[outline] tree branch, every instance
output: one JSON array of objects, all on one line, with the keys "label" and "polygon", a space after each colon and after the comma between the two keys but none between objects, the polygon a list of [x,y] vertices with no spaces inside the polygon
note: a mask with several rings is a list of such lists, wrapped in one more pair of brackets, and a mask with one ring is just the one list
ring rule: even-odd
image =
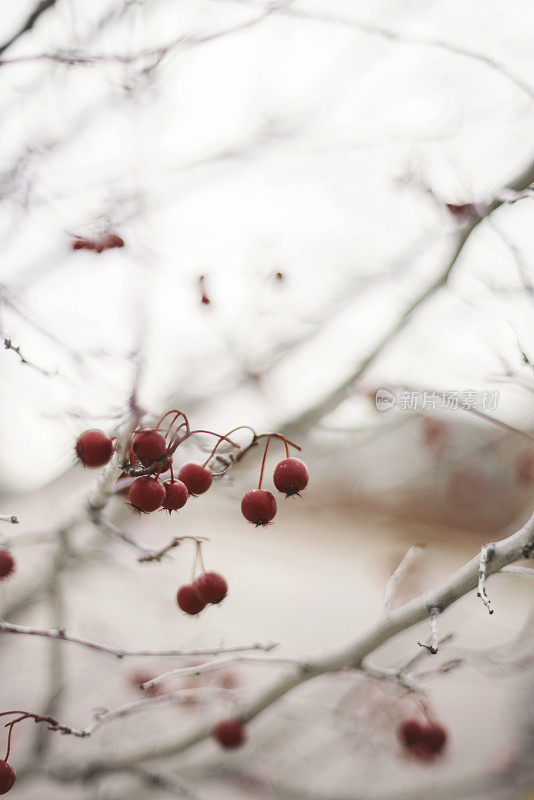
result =
[{"label": "tree branch", "polygon": [[255,643],[251,645],[230,647],[203,648],[190,650],[185,649],[155,650],[140,650],[126,649],[100,643],[87,639],[70,635],[63,630],[33,628],[0,621],[0,633],[11,633],[55,639],[80,645],[87,648],[112,655],[119,659],[132,656],[139,657],[185,657],[217,655],[223,653],[234,653],[246,651],[255,651],[259,650],[268,652],[276,647],[276,643]]},{"label": "tree branch", "polygon": [[[364,634],[340,646],[331,648],[282,668],[282,672],[241,706],[240,720],[248,722],[300,684],[312,678],[345,669],[362,668],[363,659],[396,635],[428,618],[438,609],[441,615],[451,604],[478,587],[480,558],[478,554],[453,574],[439,586],[410,601],[380,620]],[[88,767],[77,763],[51,767],[49,773],[61,780],[77,780],[92,773],[126,770],[142,761],[178,754],[201,742],[210,736],[215,720],[211,719],[202,722],[186,734],[159,744],[154,743],[141,750],[137,747],[130,752],[109,756]],[[486,564],[486,577],[499,572],[503,567],[529,555],[534,549],[534,513],[520,530],[495,544],[492,558]]]},{"label": "tree branch", "polygon": [[[325,416],[333,411],[345,400],[353,385],[362,377],[399,333],[408,325],[416,311],[446,285],[471,235],[482,221],[488,217],[506,202],[502,197],[496,196],[492,202],[487,206],[481,216],[471,218],[458,232],[454,248],[444,267],[431,284],[412,301],[393,325],[386,331],[372,350],[341,383],[322,399],[294,418],[286,421],[280,428],[287,432],[289,436],[308,430],[314,426]],[[528,167],[509,183],[507,189],[515,192],[524,190],[534,182],[534,160]]]},{"label": "tree branch", "polygon": [[0,56],[25,33],[31,30],[43,13],[56,4],[56,0],[41,0],[32,13],[31,12],[22,25],[11,38],[6,41],[3,45],[0,45]]}]

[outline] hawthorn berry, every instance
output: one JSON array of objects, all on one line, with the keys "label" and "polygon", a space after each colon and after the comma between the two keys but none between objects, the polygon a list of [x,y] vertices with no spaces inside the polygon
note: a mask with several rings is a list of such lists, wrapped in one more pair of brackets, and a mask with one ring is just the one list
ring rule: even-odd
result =
[{"label": "hawthorn berry", "polygon": [[161,507],[166,498],[166,491],[162,484],[153,478],[145,476],[136,479],[129,489],[129,499],[132,506],[141,513],[149,513],[154,511]]},{"label": "hawthorn berry", "polygon": [[226,580],[220,574],[213,572],[206,572],[199,576],[196,580],[193,585],[197,593],[206,604],[218,604],[226,597],[228,590],[228,586]]},{"label": "hawthorn berry", "polygon": [[137,432],[134,437],[132,447],[134,453],[144,466],[150,466],[151,464],[164,456],[167,450],[167,447],[164,436],[156,430],[146,429]]},{"label": "hawthorn berry", "polygon": [[258,526],[265,526],[276,516],[277,506],[274,495],[270,491],[258,489],[247,492],[241,501],[241,510],[244,517],[250,522]]},{"label": "hawthorn berry", "polygon": [[100,243],[103,249],[121,248],[125,246],[125,242],[121,237],[116,234],[110,233],[101,239]]},{"label": "hawthorn berry", "polygon": [[16,779],[16,770],[6,761],[0,760],[0,794],[4,794],[10,791],[14,784]]},{"label": "hawthorn berry", "polygon": [[410,747],[416,744],[420,741],[422,735],[423,727],[419,721],[415,719],[407,719],[402,722],[398,731],[401,742],[408,747]]},{"label": "hawthorn berry", "polygon": [[163,482],[163,486],[165,491],[165,498],[161,506],[170,513],[183,507],[187,501],[188,497],[188,490],[185,484],[180,480],[173,480]]},{"label": "hawthorn berry", "polygon": [[195,586],[190,584],[180,587],[177,593],[177,603],[181,610],[190,615],[195,615],[201,612],[204,608],[206,604],[197,592]]},{"label": "hawthorn berry", "polygon": [[76,452],[79,459],[85,467],[101,467],[108,463],[113,453],[114,448],[112,439],[107,436],[104,431],[97,429],[90,429],[80,435],[76,443]]},{"label": "hawthorn berry", "polygon": [[95,249],[95,245],[92,240],[80,237],[76,237],[71,243],[71,247],[73,250],[86,249],[90,250]]},{"label": "hawthorn berry", "polygon": [[216,725],[212,731],[212,737],[225,749],[235,749],[240,747],[246,742],[246,728],[238,719],[228,719],[220,722]]},{"label": "hawthorn berry", "polygon": [[280,492],[285,493],[286,497],[300,493],[307,486],[309,478],[308,471],[305,464],[301,459],[295,458],[286,458],[278,463],[274,469],[273,478],[274,485]]},{"label": "hawthorn berry", "polygon": [[14,572],[15,568],[15,561],[11,553],[6,549],[0,549],[0,581],[10,576]]},{"label": "hawthorn berry", "polygon": [[444,727],[436,722],[430,722],[423,724],[414,719],[409,719],[402,722],[399,728],[399,737],[402,743],[413,756],[421,760],[430,761],[440,754],[447,740],[447,733]]},{"label": "hawthorn berry", "polygon": [[191,462],[183,465],[178,474],[178,478],[185,484],[190,494],[194,496],[205,493],[210,487],[212,483],[212,472],[206,467],[197,463]]}]

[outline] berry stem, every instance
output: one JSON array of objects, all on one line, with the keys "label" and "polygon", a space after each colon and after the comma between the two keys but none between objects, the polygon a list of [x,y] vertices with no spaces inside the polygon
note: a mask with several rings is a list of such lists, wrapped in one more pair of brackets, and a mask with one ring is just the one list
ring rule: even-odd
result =
[{"label": "berry stem", "polygon": [[194,583],[197,569],[197,564],[201,564],[200,565],[202,572],[206,572],[205,565],[203,560],[202,551],[202,543],[199,539],[195,539],[195,555],[193,563],[191,583]]},{"label": "berry stem", "polygon": [[184,425],[185,425],[188,435],[190,430],[189,423],[188,419],[184,412],[175,409],[167,412],[162,417],[157,424],[155,429],[158,430],[163,421],[170,415],[175,414],[168,428],[167,434],[171,430],[174,424],[179,417],[182,416],[184,421],[180,426],[178,430]]},{"label": "berry stem", "polygon": [[7,746],[6,754],[4,760],[6,762],[7,762],[10,754],[11,744],[11,740],[13,729],[14,722],[10,722],[12,723],[8,723],[7,727],[9,727]]},{"label": "berry stem", "polygon": [[271,435],[268,433],[265,448],[262,461],[259,480],[258,489],[261,489],[266,459],[268,449],[270,441]]},{"label": "berry stem", "polygon": [[228,432],[225,436],[221,436],[213,449],[208,457],[203,464],[204,468],[208,464],[215,454],[222,441],[226,439],[228,441],[235,447],[240,447],[227,438],[232,434],[239,430],[243,429],[247,429],[251,431],[255,439],[256,437],[255,431],[249,426],[243,425],[235,428]]}]

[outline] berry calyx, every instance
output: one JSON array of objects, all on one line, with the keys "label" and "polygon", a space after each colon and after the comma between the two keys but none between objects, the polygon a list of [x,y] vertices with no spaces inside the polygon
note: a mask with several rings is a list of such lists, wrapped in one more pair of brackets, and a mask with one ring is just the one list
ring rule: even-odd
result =
[{"label": "berry calyx", "polygon": [[167,447],[164,436],[156,430],[147,429],[137,432],[134,437],[132,447],[134,453],[144,466],[149,466],[164,456],[167,450]]},{"label": "berry calyx", "polygon": [[112,456],[114,448],[112,439],[107,436],[104,431],[97,429],[90,429],[81,434],[78,439],[76,445],[76,452],[78,457],[84,466],[94,468],[103,466],[108,463]]},{"label": "berry calyx", "polygon": [[277,508],[275,497],[270,491],[259,489],[247,492],[241,501],[241,510],[244,517],[250,522],[258,526],[265,526],[273,519],[276,514]]},{"label": "berry calyx", "polygon": [[212,737],[225,749],[235,749],[240,747],[246,742],[246,728],[239,720],[233,719],[228,719],[220,722],[215,726],[212,732]]},{"label": "berry calyx", "polygon": [[195,615],[201,612],[204,608],[206,604],[196,590],[195,586],[187,584],[181,587],[177,593],[177,603],[181,610],[190,615]]},{"label": "berry calyx", "polygon": [[0,549],[0,581],[10,576],[14,572],[15,568],[15,561],[11,553],[6,549]]},{"label": "berry calyx", "polygon": [[185,484],[190,494],[194,496],[205,493],[210,487],[212,483],[212,473],[208,468],[197,463],[191,462],[183,465],[178,474],[178,478]]},{"label": "berry calyx", "polygon": [[205,572],[197,578],[193,585],[197,593],[206,604],[218,604],[226,597],[228,590],[228,586],[226,581],[223,576],[215,572]]},{"label": "berry calyx", "polygon": [[286,458],[278,463],[274,469],[273,480],[275,487],[287,497],[298,494],[307,486],[309,478],[307,467],[301,459],[295,458]]},{"label": "berry calyx", "polygon": [[170,481],[163,482],[163,487],[165,491],[165,498],[161,506],[170,513],[183,507],[187,501],[189,493],[185,484],[180,480]]},{"label": "berry calyx", "polygon": [[144,476],[136,479],[129,489],[129,501],[134,508],[141,513],[149,513],[154,511],[161,507],[166,497],[166,489],[157,481],[153,478]]},{"label": "berry calyx", "polygon": [[5,761],[0,760],[0,794],[4,794],[10,791],[14,784],[16,779],[16,771],[12,766]]},{"label": "berry calyx", "polygon": [[421,724],[417,719],[409,719],[402,722],[399,728],[398,734],[401,742],[412,755],[420,760],[428,761],[432,760],[442,752],[447,740],[447,733],[444,727],[438,723],[431,721],[425,724]]}]

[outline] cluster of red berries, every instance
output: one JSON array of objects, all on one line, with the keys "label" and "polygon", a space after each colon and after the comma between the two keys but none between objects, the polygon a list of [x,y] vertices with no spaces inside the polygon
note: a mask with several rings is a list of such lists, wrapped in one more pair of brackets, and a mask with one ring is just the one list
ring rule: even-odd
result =
[{"label": "cluster of red berries", "polygon": [[414,758],[424,761],[431,761],[441,754],[446,743],[447,739],[447,733],[443,726],[436,722],[428,721],[424,724],[416,719],[409,719],[402,722],[399,728],[398,734],[401,743]]},{"label": "cluster of red berries", "polygon": [[121,248],[125,246],[124,240],[116,234],[109,233],[97,239],[93,239],[85,237],[76,236],[71,243],[71,248],[74,250],[81,250],[79,249],[91,250],[100,253],[108,249]]},{"label": "cluster of red berries", "polygon": [[177,592],[177,603],[181,610],[190,615],[196,615],[202,611],[208,604],[219,604],[226,596],[228,592],[228,586],[226,581],[223,576],[215,572],[204,572],[190,584],[183,585]]},{"label": "cluster of red berries", "polygon": [[[228,436],[206,431],[191,431],[188,420],[182,412],[172,411],[164,415],[155,428],[137,430],[132,436],[128,465],[124,465],[123,477],[136,476],[127,493],[131,506],[140,513],[150,513],[162,508],[170,513],[183,507],[190,495],[197,496],[206,492],[212,484],[213,474],[207,465],[223,440],[234,447],[238,446]],[[263,434],[267,439],[262,461],[258,488],[246,493],[241,502],[241,511],[246,520],[258,526],[263,526],[272,521],[277,511],[276,499],[270,491],[261,488],[269,443],[272,437],[283,440],[287,456],[275,466],[273,480],[276,489],[287,497],[298,495],[307,486],[309,478],[307,467],[301,459],[289,457],[288,445],[300,449],[280,434]],[[81,434],[76,443],[76,454],[85,467],[101,467],[108,463],[115,449],[115,439],[108,437],[104,431],[92,429]],[[206,433],[218,437],[218,442],[203,464],[191,462],[184,464],[175,479],[173,469],[173,455],[180,444],[195,433]],[[166,417],[174,413],[174,418],[165,433],[160,427]],[[160,476],[170,470],[171,479],[160,483]],[[173,426],[181,417],[184,421],[173,431]],[[260,438],[254,434],[254,442]]]},{"label": "cluster of red berries", "polygon": [[[180,510],[186,503],[189,496],[196,496],[204,493],[210,488],[213,478],[211,470],[206,466],[209,459],[203,464],[190,462],[183,465],[175,479],[173,469],[173,454],[180,443],[197,431],[190,431],[188,424],[184,436],[180,432],[182,425],[172,435],[172,426],[164,433],[159,427],[161,420],[155,428],[137,430],[132,436],[129,454],[129,462],[121,477],[136,477],[127,491],[131,506],[139,513],[150,513],[162,508],[170,512]],[[76,454],[85,467],[101,467],[108,463],[115,451],[115,440],[101,430],[91,429],[81,434],[76,443]],[[160,476],[170,470],[171,476],[169,480],[160,481]],[[227,437],[211,434],[218,437],[219,443]],[[181,412],[173,412],[177,417]]]},{"label": "cluster of red berries", "polygon": [[303,461],[297,458],[289,457],[288,445],[298,447],[279,434],[268,434],[261,468],[258,489],[247,492],[241,501],[241,510],[244,517],[250,522],[258,526],[265,526],[275,517],[277,510],[277,504],[274,496],[270,491],[261,489],[267,452],[271,436],[281,439],[285,445],[287,457],[276,465],[273,474],[273,482],[277,490],[287,497],[298,495],[307,486],[309,477],[307,468]]},{"label": "cluster of red berries", "polygon": [[6,549],[0,549],[0,580],[3,580],[7,578],[14,572],[15,568],[15,561],[11,553]]}]

